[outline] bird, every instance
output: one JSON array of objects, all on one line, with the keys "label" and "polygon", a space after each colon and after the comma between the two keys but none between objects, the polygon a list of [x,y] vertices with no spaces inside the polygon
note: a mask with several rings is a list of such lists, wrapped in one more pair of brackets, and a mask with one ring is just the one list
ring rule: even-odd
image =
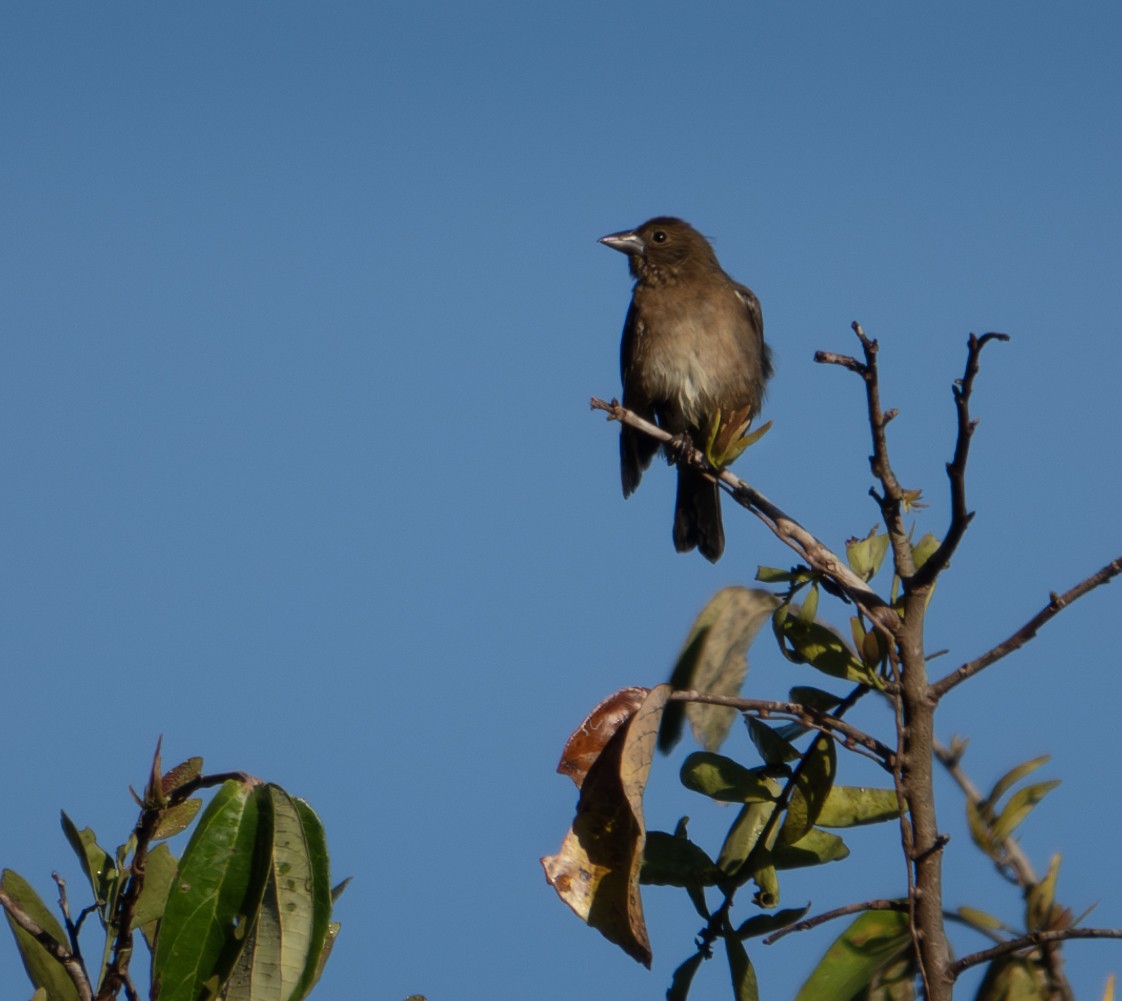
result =
[{"label": "bird", "polygon": [[[770,348],[764,340],[762,312],[756,294],[724,272],[709,241],[689,223],[671,216],[656,216],[634,229],[606,235],[597,241],[626,255],[635,281],[622,335],[620,360],[624,407],[711,456],[725,455],[759,412],[773,368]],[[714,564],[725,550],[718,485],[695,467],[679,463],[673,539],[677,552],[697,550]],[[634,492],[659,445],[653,438],[627,425],[621,425],[620,450],[622,491],[626,499]]]}]

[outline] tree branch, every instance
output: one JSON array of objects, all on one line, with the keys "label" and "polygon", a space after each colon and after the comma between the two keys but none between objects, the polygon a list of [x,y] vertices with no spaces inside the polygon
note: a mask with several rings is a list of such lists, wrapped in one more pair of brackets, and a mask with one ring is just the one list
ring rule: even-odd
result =
[{"label": "tree branch", "polygon": [[1018,649],[1034,638],[1039,629],[1070,604],[1090,591],[1107,583],[1122,572],[1122,556],[1119,556],[1090,576],[1061,595],[1053,593],[1048,604],[1036,615],[1007,639],[976,659],[964,664],[932,685],[931,690],[933,696],[938,700],[956,686]]},{"label": "tree branch", "polygon": [[862,346],[864,354],[864,364],[850,357],[826,352],[816,352],[815,361],[821,364],[838,364],[860,375],[865,385],[867,413],[872,436],[873,453],[869,458],[872,473],[881,484],[882,494],[871,491],[879,506],[892,544],[897,574],[903,581],[915,573],[911,547],[902,517],[905,492],[901,487],[892,468],[888,451],[886,431],[887,424],[896,416],[896,411],[884,412],[881,407],[877,364],[878,342],[866,336],[860,324],[856,321],[851,325]]},{"label": "tree branch", "polygon": [[971,332],[968,341],[968,354],[963,378],[952,387],[957,417],[957,433],[954,455],[947,467],[951,496],[951,522],[946,535],[937,550],[916,573],[912,581],[903,581],[906,587],[920,588],[932,583],[948,564],[974,515],[966,509],[965,474],[970,444],[977,422],[970,417],[969,406],[975,378],[979,370],[981,350],[992,340],[1009,341],[1009,334],[991,332],[978,337]]},{"label": "tree branch", "polygon": [[[699,449],[683,448],[686,460],[723,488],[737,503],[756,514],[781,541],[797,552],[810,567],[832,580],[870,619],[891,635],[899,621],[889,604],[849,569],[848,565],[795,520],[747,483],[727,470],[713,469]],[[669,433],[624,407],[615,399],[609,403],[593,396],[590,403],[592,409],[606,411],[610,419],[629,425],[664,443],[674,440]]]},{"label": "tree branch", "polygon": [[65,970],[77,991],[80,1001],[92,1001],[92,989],[81,959],[73,954],[35,921],[7,892],[0,888],[0,904],[15,924],[35,939]]},{"label": "tree branch", "polygon": [[770,945],[788,934],[812,929],[831,920],[851,914],[867,911],[881,910],[906,911],[910,908],[906,900],[877,899],[856,903],[852,903],[794,923],[778,930],[762,939],[762,944]]},{"label": "tree branch", "polygon": [[1122,929],[1084,928],[1069,928],[1030,933],[1020,937],[962,957],[951,964],[952,971],[955,977],[971,967],[1014,952],[1072,939],[1101,938],[1109,938],[1122,939]]},{"label": "tree branch", "polygon": [[877,739],[835,716],[799,703],[751,699],[711,694],[690,690],[672,692],[668,698],[672,701],[683,701],[715,705],[727,706],[760,719],[778,718],[787,719],[835,737],[844,747],[870,758],[887,770],[891,771],[895,758],[895,753]]}]

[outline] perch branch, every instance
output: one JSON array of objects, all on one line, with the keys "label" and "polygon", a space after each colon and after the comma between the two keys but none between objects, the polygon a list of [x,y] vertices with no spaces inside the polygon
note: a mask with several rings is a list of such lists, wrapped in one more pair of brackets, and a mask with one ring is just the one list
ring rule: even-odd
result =
[{"label": "perch branch", "polygon": [[[889,605],[859,577],[850,570],[846,563],[796,521],[754,488],[727,470],[718,470],[710,466],[701,450],[685,448],[685,460],[719,485],[739,504],[758,516],[780,540],[798,553],[812,568],[828,577],[873,621],[892,634],[898,625],[898,618]],[[672,442],[673,436],[619,404],[615,399],[609,403],[594,397],[590,401],[592,409],[605,411],[610,419],[629,425],[664,443]]]},{"label": "perch branch", "polygon": [[851,914],[867,911],[881,910],[906,911],[910,908],[906,900],[877,899],[846,905],[794,923],[778,930],[762,939],[762,944],[770,945],[788,934],[812,929],[831,920]]}]

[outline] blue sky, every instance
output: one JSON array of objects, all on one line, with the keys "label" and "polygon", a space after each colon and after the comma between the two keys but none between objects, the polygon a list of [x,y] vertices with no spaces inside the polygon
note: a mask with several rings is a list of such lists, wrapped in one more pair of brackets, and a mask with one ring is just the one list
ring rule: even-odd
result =
[{"label": "blue sky", "polygon": [[[344,932],[317,996],[471,998],[659,997],[698,929],[680,893],[654,890],[646,899],[656,964],[649,974],[581,925],[544,884],[537,857],[556,851],[575,805],[571,784],[552,772],[566,735],[608,691],[663,680],[690,622],[713,591],[792,558],[750,515],[726,510],[727,554],[715,567],[670,545],[673,475],[657,465],[627,504],[619,496],[616,431],[587,410],[588,396],[618,393],[618,341],[630,287],[624,261],[594,240],[660,213],[680,214],[712,237],[725,269],[758,293],[778,365],[765,412],[776,426],[736,469],[835,548],[874,525],[860,383],[849,373],[813,365],[814,350],[854,351],[851,320],[878,338],[897,474],[929,500],[916,530],[943,531],[953,426],[950,382],[961,374],[967,333],[1002,329],[1014,339],[987,349],[978,383],[970,503],[979,512],[931,607],[929,646],[948,670],[1004,638],[1048,600],[1116,555],[1120,350],[1116,301],[1122,254],[1121,12],[1111,3],[894,5],[859,3],[271,3],[7,5],[0,15],[0,265],[2,269],[0,652],[6,675],[2,862],[50,893],[52,868],[79,880],[56,821],[60,807],[115,845],[135,819],[126,785],[139,785],[159,733],[169,761],[201,753],[212,770],[244,768],[307,798],[326,821],[336,875],[355,877],[338,910]],[[1122,820],[1107,756],[1117,695],[1116,590],[1106,588],[1063,614],[1027,652],[959,690],[944,705],[938,733],[971,736],[967,767],[982,786],[1023,758],[1053,753],[1044,775],[1065,780],[1026,825],[1023,843],[1042,872],[1052,851],[1065,853],[1059,892],[1077,912],[1100,899],[1095,924],[1122,926],[1110,841]],[[892,832],[871,832],[822,884],[785,882],[783,905],[828,906],[901,888]],[[1018,919],[1016,896],[973,856],[950,785],[938,789],[948,848],[947,898]],[[710,848],[728,814],[675,790],[676,760],[658,762],[649,804],[652,825],[668,828],[685,812]],[[834,928],[753,953],[767,998],[790,997]],[[1079,996],[1095,997],[1120,958],[1117,945],[1074,943],[1067,964]],[[764,644],[754,650],[747,692],[772,698],[809,679]],[[0,947],[0,984],[24,993],[14,948]],[[697,982],[705,997],[726,997],[727,973],[717,962]],[[875,780],[855,762],[842,780]]]}]

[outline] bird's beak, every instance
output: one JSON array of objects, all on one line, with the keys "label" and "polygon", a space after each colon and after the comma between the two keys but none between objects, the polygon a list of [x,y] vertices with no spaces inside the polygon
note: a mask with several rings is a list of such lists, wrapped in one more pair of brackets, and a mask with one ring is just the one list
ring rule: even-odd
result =
[{"label": "bird's beak", "polygon": [[604,236],[597,241],[624,254],[633,255],[642,255],[645,251],[645,245],[642,239],[633,231],[625,231]]}]

